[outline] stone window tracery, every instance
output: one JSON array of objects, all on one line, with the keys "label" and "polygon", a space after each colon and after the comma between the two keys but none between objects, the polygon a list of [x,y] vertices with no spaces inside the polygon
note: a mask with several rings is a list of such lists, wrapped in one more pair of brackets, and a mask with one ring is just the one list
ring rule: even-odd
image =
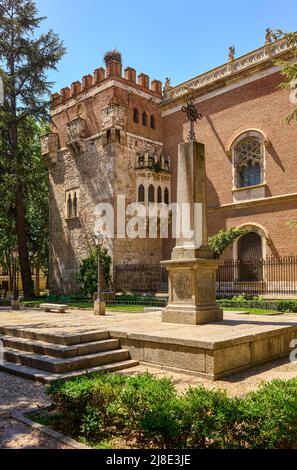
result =
[{"label": "stone window tracery", "polygon": [[235,185],[239,188],[252,186],[263,183],[263,141],[259,137],[253,136],[249,136],[239,141],[234,148]]}]

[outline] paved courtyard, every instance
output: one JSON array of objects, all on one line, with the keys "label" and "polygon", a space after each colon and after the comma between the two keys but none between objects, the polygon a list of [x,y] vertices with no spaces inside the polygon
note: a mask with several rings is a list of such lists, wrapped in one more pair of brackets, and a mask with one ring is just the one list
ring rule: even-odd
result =
[{"label": "paved courtyard", "polygon": [[173,338],[179,342],[198,345],[200,341],[204,344],[233,339],[265,332],[297,323],[297,314],[275,315],[246,315],[233,312],[224,312],[224,321],[203,325],[185,325],[170,323],[161,323],[161,312],[134,313],[118,312],[107,312],[106,316],[96,317],[91,310],[68,310],[65,314],[61,314],[53,312],[47,313],[39,309],[24,309],[18,312],[7,309],[0,309],[0,327],[17,327],[37,330],[42,333],[63,335],[96,331],[108,331],[112,334],[118,333],[140,337],[144,336],[152,338],[156,337],[169,342]]},{"label": "paved courtyard", "polygon": [[[87,331],[105,329],[120,332],[124,324],[129,331],[139,332],[148,331],[153,334],[158,326],[158,336],[173,334],[178,336],[182,339],[186,333],[193,341],[198,340],[194,334],[195,328],[186,326],[163,324],[158,323],[158,317],[158,313],[141,314],[111,313],[104,317],[96,317],[89,311],[71,311],[65,315],[61,315],[53,313],[48,314],[38,310],[24,310],[20,312],[13,312],[4,309],[0,310],[0,326],[16,326],[30,328],[36,328],[46,331],[53,331],[66,334],[75,331]],[[0,448],[68,448],[54,440],[35,431],[20,423],[10,417],[11,412],[18,409],[23,409],[33,406],[43,406],[49,403],[44,386],[30,381],[0,372]],[[159,367],[142,365],[123,371],[124,374],[135,374],[147,370],[159,377],[172,377],[177,389],[181,392],[190,385],[194,386],[203,385],[208,388],[221,389],[226,389],[230,396],[242,396],[258,387],[262,382],[278,378],[287,379],[297,376],[297,363],[290,363],[287,357],[246,371],[215,382],[197,376],[193,374],[166,370]],[[228,324],[231,334],[238,334],[239,329],[243,335],[246,328],[264,328],[267,320],[272,327],[274,325],[295,322],[296,316],[290,315],[271,317],[236,315],[227,313],[223,324],[209,325],[201,327],[204,340],[221,334],[222,329]]]}]

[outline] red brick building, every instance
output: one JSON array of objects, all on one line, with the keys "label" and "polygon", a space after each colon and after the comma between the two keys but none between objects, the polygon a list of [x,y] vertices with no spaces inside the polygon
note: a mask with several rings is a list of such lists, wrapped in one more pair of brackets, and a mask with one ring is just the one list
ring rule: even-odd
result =
[{"label": "red brick building", "polygon": [[[76,289],[75,273],[82,258],[88,255],[94,244],[94,210],[100,201],[110,201],[113,205],[118,194],[125,194],[127,202],[162,203],[174,202],[176,197],[177,157],[178,144],[187,139],[189,126],[181,109],[191,93],[203,117],[195,129],[197,140],[205,144],[208,185],[209,225],[210,236],[221,229],[244,225],[248,232],[225,253],[225,257],[236,259],[251,257],[258,259],[271,255],[278,257],[296,253],[296,232],[287,225],[289,221],[297,218],[297,191],[296,187],[297,153],[296,141],[297,125],[284,123],[284,118],[296,104],[294,94],[279,87],[282,78],[274,59],[285,58],[290,54],[284,41],[266,43],[262,48],[237,59],[232,59],[223,65],[175,87],[167,80],[163,94],[162,83],[155,80],[151,82],[147,74],[140,74],[136,81],[136,71],[128,66],[122,77],[122,66],[120,54],[114,51],[106,58],[106,70],[101,68],[52,97],[53,132],[43,139],[43,153],[49,165],[51,200],[50,284],[53,291]],[[123,288],[116,266],[141,264],[150,266],[150,274],[162,259],[168,259],[174,243],[171,239],[118,239],[104,241],[113,258],[114,280]],[[124,287],[137,289],[137,282],[147,283],[144,271]],[[150,289],[155,291],[162,280],[157,276],[149,281],[156,284]]]}]

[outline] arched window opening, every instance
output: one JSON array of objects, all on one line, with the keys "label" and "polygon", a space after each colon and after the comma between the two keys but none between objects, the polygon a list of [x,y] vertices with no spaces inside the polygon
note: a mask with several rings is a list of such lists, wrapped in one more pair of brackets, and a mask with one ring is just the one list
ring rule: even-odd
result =
[{"label": "arched window opening", "polygon": [[154,166],[155,162],[155,157],[153,156],[149,156],[148,159],[148,164],[149,168],[152,168]]},{"label": "arched window opening", "polygon": [[67,218],[71,218],[72,216],[72,201],[71,194],[68,195],[67,204]]},{"label": "arched window opening", "polygon": [[155,190],[153,185],[150,185],[148,191],[148,201],[153,203],[154,201],[155,203]]},{"label": "arched window opening", "polygon": [[155,117],[154,115],[151,115],[150,120],[150,125],[151,129],[155,129],[156,128]]},{"label": "arched window opening", "polygon": [[77,217],[78,213],[78,204],[77,197],[76,193],[74,193],[73,206],[73,217]]},{"label": "arched window opening", "polygon": [[145,189],[143,185],[140,185],[138,189],[138,202],[144,203],[145,201]]},{"label": "arched window opening", "polygon": [[144,155],[140,155],[139,153],[138,158],[138,166],[139,168],[143,168],[145,163],[145,160]]},{"label": "arched window opening", "polygon": [[137,108],[135,108],[133,114],[133,119],[134,123],[138,124],[139,122],[139,112]]},{"label": "arched window opening", "polygon": [[167,204],[168,206],[169,202],[169,192],[168,188],[165,188],[164,195],[164,200],[165,204]]},{"label": "arched window opening", "polygon": [[143,126],[147,126],[147,113],[145,112],[143,112],[142,117],[142,124]]},{"label": "arched window opening", "polygon": [[162,190],[160,186],[159,185],[157,193],[157,197],[158,203],[162,203]]},{"label": "arched window opening", "polygon": [[235,156],[236,187],[241,188],[261,184],[263,181],[263,173],[262,169],[263,165],[263,142],[259,137],[251,136],[240,141],[234,148]]},{"label": "arched window opening", "polygon": [[257,233],[253,232],[249,232],[241,237],[238,242],[239,271],[239,275],[240,281],[261,281],[263,276],[263,267],[261,263],[262,255],[262,239]]}]

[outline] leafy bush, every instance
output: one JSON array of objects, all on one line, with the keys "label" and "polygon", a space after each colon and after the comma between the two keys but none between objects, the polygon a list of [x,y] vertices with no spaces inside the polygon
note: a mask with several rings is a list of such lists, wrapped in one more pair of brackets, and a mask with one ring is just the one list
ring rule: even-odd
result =
[{"label": "leafy bush", "polygon": [[[94,250],[92,254],[87,258],[83,260],[81,264],[78,272],[76,276],[77,281],[81,286],[85,295],[91,295],[97,291],[98,279],[98,255],[97,250]],[[112,260],[108,252],[105,248],[100,247],[99,250],[100,261],[103,273],[105,283],[107,287],[110,285],[111,275],[110,271]]]},{"label": "leafy bush", "polygon": [[143,432],[142,423],[148,413],[152,412],[162,404],[167,404],[172,399],[176,398],[177,394],[174,385],[170,379],[158,379],[148,373],[144,373],[128,379],[123,389],[114,402],[109,408],[109,412],[118,417],[121,422],[126,425],[130,432],[136,434],[141,441]]},{"label": "leafy bush", "polygon": [[182,395],[178,395],[171,379],[158,379],[147,373],[130,377],[114,374],[88,376],[64,383],[59,382],[51,386],[48,392],[52,396],[54,408],[63,415],[63,430],[74,436],[79,436],[97,444],[116,436],[132,441],[138,446],[170,449],[175,448],[294,448],[297,443],[297,379],[285,381],[277,380],[263,385],[256,391],[251,393],[245,398],[229,398],[225,392],[206,389],[202,387],[190,388]]},{"label": "leafy bush", "polygon": [[296,313],[297,311],[297,301],[295,300],[281,300],[277,302],[277,310],[281,312],[292,312]]},{"label": "leafy bush", "polygon": [[250,448],[291,448],[296,447],[297,441],[297,378],[287,381],[275,380],[270,383],[263,384],[257,391],[251,393],[241,402],[242,420],[242,428],[245,434],[246,445]]},{"label": "leafy bush", "polygon": [[243,228],[232,227],[227,230],[221,230],[215,235],[209,238],[208,243],[209,246],[212,251],[214,258],[219,258],[223,253],[237,238],[241,236],[247,232],[247,230]]},{"label": "leafy bush", "polygon": [[108,410],[108,406],[117,396],[124,385],[126,380],[125,376],[118,374],[95,374],[64,382],[56,382],[48,388],[48,393],[52,398],[54,407],[58,410],[62,412],[65,418],[65,429],[69,434],[78,435],[81,431],[89,437],[97,437],[102,434],[103,430],[110,426],[110,422]]}]

